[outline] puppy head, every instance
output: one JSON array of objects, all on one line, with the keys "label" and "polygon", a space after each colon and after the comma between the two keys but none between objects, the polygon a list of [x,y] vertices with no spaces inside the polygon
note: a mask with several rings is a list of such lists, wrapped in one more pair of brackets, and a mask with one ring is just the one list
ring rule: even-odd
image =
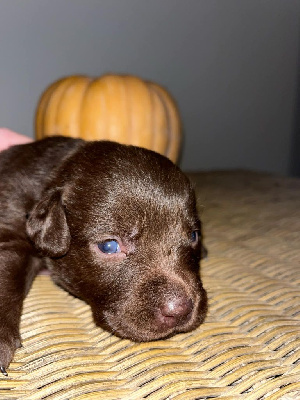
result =
[{"label": "puppy head", "polygon": [[137,341],[146,341],[166,337],[179,332],[187,332],[197,327],[205,317],[207,305],[206,293],[202,286],[199,271],[199,261],[201,257],[201,225],[197,215],[194,191],[185,175],[169,160],[149,150],[107,142],[91,142],[84,145],[78,152],[62,165],[51,187],[32,212],[27,225],[27,231],[39,250],[49,257],[48,266],[55,281],[73,294],[83,299],[90,305],[97,324],[119,336]]}]

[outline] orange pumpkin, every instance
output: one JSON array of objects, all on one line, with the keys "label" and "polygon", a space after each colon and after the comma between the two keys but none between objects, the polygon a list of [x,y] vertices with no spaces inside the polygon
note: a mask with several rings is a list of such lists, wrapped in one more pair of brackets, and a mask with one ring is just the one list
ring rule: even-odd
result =
[{"label": "orange pumpkin", "polygon": [[35,122],[36,138],[40,139],[53,135],[61,135],[82,138],[86,140],[110,140],[143,147],[156,151],[166,156],[175,162],[178,156],[181,140],[181,131],[179,114],[173,99],[167,91],[155,83],[144,81],[134,76],[112,75],[105,75],[94,79],[86,76],[70,76],[59,80],[50,85],[41,96],[37,108]]}]

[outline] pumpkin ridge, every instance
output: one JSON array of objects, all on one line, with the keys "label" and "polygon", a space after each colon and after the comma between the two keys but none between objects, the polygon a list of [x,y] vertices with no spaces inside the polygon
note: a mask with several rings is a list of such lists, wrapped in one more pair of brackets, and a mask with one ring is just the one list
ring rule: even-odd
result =
[{"label": "pumpkin ridge", "polygon": [[[65,114],[60,112],[61,109],[66,108],[68,91],[75,88],[76,90],[76,84],[84,77],[76,75],[74,75],[64,87],[63,92],[62,92],[57,105],[56,111],[56,115],[55,120],[58,127],[59,132],[62,132],[63,135],[70,136],[69,131],[73,130],[71,126],[66,127],[65,125],[65,121],[61,122],[61,118]],[[76,124],[77,126],[77,132],[74,132],[74,137],[79,137],[78,130],[78,124]],[[70,124],[70,117],[68,123]]]},{"label": "pumpkin ridge", "polygon": [[[73,76],[71,76],[64,79],[63,79],[59,81],[55,91],[52,92],[48,103],[47,108],[51,110],[52,111],[45,115],[45,133],[50,136],[54,136],[57,135],[62,134],[57,128],[57,116],[59,108],[58,107],[59,102],[60,104],[61,97],[64,92],[65,85],[66,86],[68,86],[69,82],[73,80]],[[53,123],[49,123],[50,120]]]},{"label": "pumpkin ridge", "polygon": [[170,122],[170,114],[169,109],[166,104],[162,95],[159,90],[157,90],[156,86],[152,83],[150,82],[151,87],[154,92],[156,93],[159,98],[160,99],[165,111],[166,115],[167,122],[166,127],[167,144],[166,149],[166,154],[169,159],[171,137]]},{"label": "pumpkin ridge", "polygon": [[43,138],[43,128],[45,124],[45,117],[47,108],[51,98],[52,94],[56,89],[59,86],[60,82],[64,79],[60,79],[55,82],[45,91],[44,91],[40,97],[36,110],[36,121],[35,125],[37,138],[39,140]]},{"label": "pumpkin ridge", "polygon": [[171,96],[166,89],[160,86],[155,83],[151,83],[155,90],[163,97],[164,103],[167,108],[167,113],[169,120],[169,128],[168,132],[170,136],[169,146],[166,152],[166,156],[172,160],[176,160],[180,149],[181,141],[181,124],[179,116],[178,108],[175,102]]},{"label": "pumpkin ridge", "polygon": [[152,133],[153,131],[152,137],[152,141],[151,148],[158,153],[161,148],[166,148],[167,144],[168,138],[166,134],[166,124],[161,125],[161,120],[167,121],[166,117],[166,113],[164,105],[161,99],[151,85],[151,82],[148,82],[148,89],[151,94],[152,106]]},{"label": "pumpkin ridge", "polygon": [[153,92],[151,89],[151,87],[147,81],[146,83],[150,97],[151,109],[150,107],[151,112],[150,123],[150,129],[152,133],[151,136],[151,142],[150,144],[151,148],[154,148],[155,143],[156,129],[155,130],[156,124],[156,115],[155,104],[154,99]]},{"label": "pumpkin ridge", "polygon": [[133,114],[132,110],[133,110],[131,98],[128,88],[129,84],[128,77],[126,76],[124,76],[124,87],[126,102],[126,106],[128,118],[128,133],[127,142],[129,142],[125,144],[129,144],[132,143],[131,136],[132,136],[133,128],[132,114]]},{"label": "pumpkin ridge", "polygon": [[79,114],[78,119],[79,131],[81,135],[83,128],[82,114],[81,110],[82,110],[85,97],[88,91],[90,86],[95,79],[86,77],[87,79],[87,83],[84,89],[83,89],[81,98],[79,108]]}]

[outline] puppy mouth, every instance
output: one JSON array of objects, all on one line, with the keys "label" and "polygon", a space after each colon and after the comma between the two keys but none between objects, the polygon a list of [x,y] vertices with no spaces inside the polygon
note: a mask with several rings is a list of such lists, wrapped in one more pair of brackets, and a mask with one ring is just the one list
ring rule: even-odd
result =
[{"label": "puppy mouth", "polygon": [[112,311],[105,311],[97,315],[94,314],[96,324],[106,330],[118,337],[136,342],[146,342],[169,338],[179,333],[185,333],[196,329],[204,320],[206,313],[206,293],[203,289],[201,296],[197,295],[195,301],[189,301],[184,314],[177,316],[167,314],[166,310],[156,309],[149,316],[149,311],[143,310],[138,311],[134,314],[131,312],[126,313],[126,311],[120,312],[120,310],[116,313]]},{"label": "puppy mouth", "polygon": [[[142,326],[137,327],[136,324],[127,324],[119,321],[115,321],[111,324],[107,321],[99,326],[110,332],[116,336],[121,338],[130,340],[134,342],[146,342],[169,338],[173,336],[178,333],[187,332],[195,328],[186,329],[182,326],[173,326],[173,321],[167,322],[164,323],[164,329],[157,329],[153,323],[152,329],[146,328],[140,327]],[[167,326],[171,324],[171,327]]]}]

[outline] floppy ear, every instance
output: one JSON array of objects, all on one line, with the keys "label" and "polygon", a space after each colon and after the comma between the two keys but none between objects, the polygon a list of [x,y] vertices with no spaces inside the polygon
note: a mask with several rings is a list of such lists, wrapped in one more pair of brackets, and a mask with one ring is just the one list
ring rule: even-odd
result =
[{"label": "floppy ear", "polygon": [[35,245],[35,247],[45,255],[51,257],[60,257],[67,253],[70,243],[70,234],[65,214],[61,200],[61,194],[59,190],[55,190],[46,194],[39,203],[36,204],[29,216],[27,221],[26,230],[29,237]]}]

